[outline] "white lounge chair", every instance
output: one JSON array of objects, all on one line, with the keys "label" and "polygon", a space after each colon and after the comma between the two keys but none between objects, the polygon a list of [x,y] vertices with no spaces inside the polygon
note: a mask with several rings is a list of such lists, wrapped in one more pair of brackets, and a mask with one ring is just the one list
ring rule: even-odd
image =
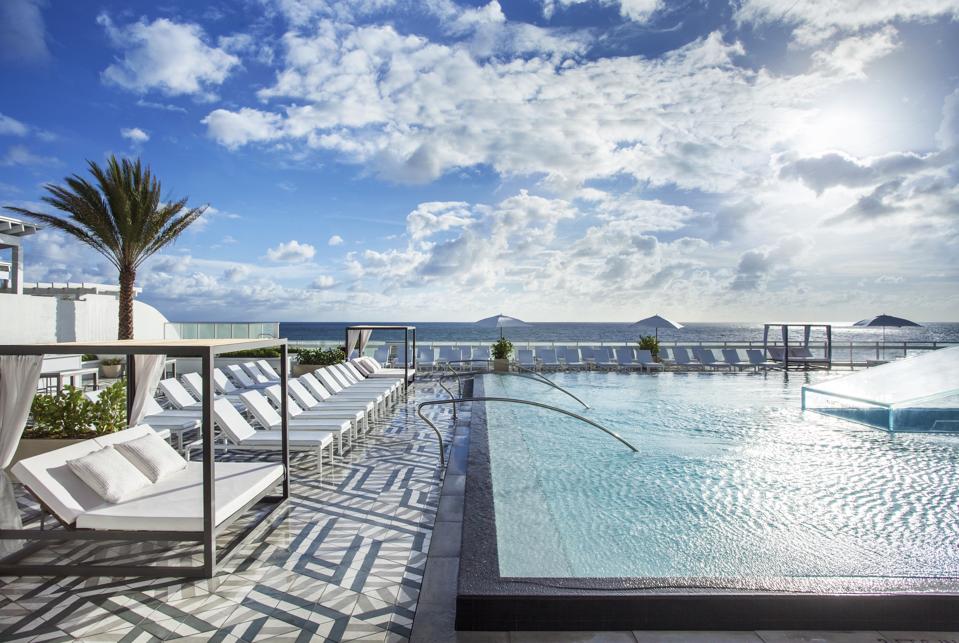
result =
[{"label": "white lounge chair", "polygon": [[635,358],[634,350],[630,347],[622,346],[615,349],[617,363],[619,367],[628,370],[642,369],[642,364],[638,362]]},{"label": "white lounge chair", "polygon": [[262,371],[256,363],[251,361],[240,364],[241,367],[252,380],[257,384],[272,384],[278,382],[280,378],[270,378],[264,373]]},{"label": "white lounge chair", "polygon": [[[116,433],[69,445],[16,463],[12,468],[13,475],[57,518],[65,525],[79,529],[144,531],[143,540],[150,541],[150,531],[186,531],[199,532],[203,530],[203,474],[201,462],[187,462],[183,470],[169,475],[135,493],[130,499],[117,503],[107,503],[70,470],[66,461],[82,457],[108,446],[139,438],[154,430],[150,426],[140,425]],[[232,516],[279,484],[283,477],[283,466],[273,463],[217,462],[215,468],[216,485],[214,523],[218,527],[225,524]]]},{"label": "white lounge chair", "polygon": [[[350,419],[354,426],[354,438],[361,432],[369,429],[368,413],[365,407],[354,406],[349,408],[343,407],[325,407],[322,403],[317,404],[315,408],[307,410],[303,407],[290,395],[286,401],[291,418],[296,419],[325,418],[339,418]],[[281,389],[278,383],[263,390],[275,410],[279,412],[281,408]]]},{"label": "white lounge chair", "polygon": [[749,361],[743,361],[736,349],[728,349],[722,349],[723,361],[726,364],[732,369],[742,370],[744,368],[752,366]]},{"label": "white lounge chair", "polygon": [[[352,434],[354,428],[352,418],[326,418],[313,417],[306,419],[288,419],[288,426],[291,431],[323,431],[333,433],[337,439],[337,449],[340,454],[344,454],[342,441],[344,433],[349,438]],[[258,391],[247,391],[240,395],[247,409],[262,428],[270,430],[280,430],[282,421],[280,415],[270,404],[268,400]]]},{"label": "white lounge chair", "polygon": [[580,347],[581,361],[586,368],[588,369],[593,366],[595,366],[596,361],[595,354],[595,349],[592,347]]},{"label": "white lounge chair", "polygon": [[403,367],[395,368],[382,367],[373,360],[369,358],[360,358],[350,362],[366,379],[397,379],[402,380],[405,376],[411,381],[415,378],[416,370],[411,366],[405,369]]},{"label": "white lounge chair", "polygon": [[163,394],[166,401],[172,405],[175,409],[201,410],[201,403],[191,395],[183,386],[179,381],[174,378],[169,378],[160,381],[158,387]]},{"label": "white lounge chair", "polygon": [[557,358],[556,350],[551,348],[546,350],[545,348],[536,350],[536,355],[540,363],[540,368],[556,369],[559,368],[560,364]]},{"label": "white lounge chair", "polygon": [[245,389],[249,389],[264,388],[270,384],[269,382],[259,383],[255,381],[237,364],[230,364],[225,367],[228,375],[232,378],[238,388]]},{"label": "white lounge chair", "polygon": [[697,347],[693,349],[693,355],[699,362],[704,369],[709,368],[714,370],[725,366],[725,364],[718,361],[713,353],[711,349]]},{"label": "white lounge chair", "polygon": [[333,400],[342,401],[346,400],[353,401],[375,402],[378,408],[378,414],[382,415],[386,413],[389,394],[385,392],[357,391],[346,391],[337,385],[335,389],[321,382],[316,373],[308,373],[298,378],[315,398],[322,401]]},{"label": "white lounge chair", "polygon": [[417,350],[417,367],[431,370],[436,366],[435,352],[432,347],[419,346]]},{"label": "white lounge chair", "polygon": [[387,346],[377,347],[372,358],[374,360],[382,366],[388,366],[389,361],[390,348]]},{"label": "white lounge chair", "polygon": [[[471,367],[484,367],[488,369],[492,358],[491,351],[489,346],[474,346],[471,350],[470,358],[471,362]],[[481,363],[485,361],[485,365]]]},{"label": "white lounge chair", "polygon": [[664,365],[653,358],[650,350],[646,349],[636,349],[636,360],[644,370],[651,371],[661,371],[664,369]]},{"label": "white lounge chair", "polygon": [[347,410],[360,409],[365,411],[372,419],[376,418],[379,407],[375,400],[351,400],[347,399],[334,401],[331,395],[324,388],[322,396],[315,396],[301,380],[295,378],[288,381],[288,390],[290,395],[300,407],[308,411],[321,408],[329,408],[341,410]]},{"label": "white lounge chair", "polygon": [[[215,401],[213,407],[214,421],[221,434],[233,446],[241,449],[276,452],[282,448],[282,434],[280,430],[256,430],[247,422],[236,408],[226,400],[221,398]],[[325,431],[297,431],[289,431],[288,442],[290,451],[309,451],[315,453],[316,471],[322,471],[323,450],[328,448],[331,464],[333,460],[334,433]],[[192,449],[202,445],[202,441],[194,441],[186,446],[186,456],[189,460]]]},{"label": "white lounge chair", "polygon": [[685,347],[676,347],[672,349],[674,364],[678,367],[692,369],[698,367],[702,368],[702,365],[698,362],[694,362],[690,357]]},{"label": "white lounge chair", "polygon": [[254,362],[265,376],[266,375],[269,380],[276,382],[280,381],[281,377],[279,373],[277,373],[270,363],[265,359],[261,359]]},{"label": "white lounge chair", "polygon": [[580,352],[578,348],[572,347],[565,348],[564,361],[567,368],[581,368],[584,364],[580,357]]},{"label": "white lounge chair", "polygon": [[535,369],[536,365],[532,349],[516,349],[516,363],[520,366],[529,369]]},{"label": "white lounge chair", "polygon": [[400,382],[394,378],[365,378],[352,374],[344,363],[322,368],[314,372],[315,376],[319,377],[324,386],[334,394],[347,391],[352,392],[366,391],[376,393],[383,392],[389,401],[394,402],[398,401],[400,386]]},{"label": "white lounge chair", "polygon": [[596,366],[600,368],[616,368],[617,363],[610,347],[603,347],[594,348],[594,357]]},{"label": "white lounge chair", "polygon": [[772,360],[767,360],[762,350],[758,349],[747,349],[746,352],[749,363],[757,370],[761,369],[781,368],[782,364]]}]

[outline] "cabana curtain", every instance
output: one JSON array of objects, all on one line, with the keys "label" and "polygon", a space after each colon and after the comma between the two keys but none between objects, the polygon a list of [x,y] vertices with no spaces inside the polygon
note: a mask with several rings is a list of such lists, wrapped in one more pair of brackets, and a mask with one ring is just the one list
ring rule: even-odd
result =
[{"label": "cabana curtain", "polygon": [[134,362],[135,375],[134,380],[136,386],[131,411],[129,426],[135,426],[143,419],[146,401],[153,397],[159,382],[163,375],[166,359],[166,355],[134,355]]},{"label": "cabana curtain", "polygon": [[[5,470],[11,463],[23,432],[33,399],[36,393],[43,359],[42,355],[19,356],[5,355],[0,357],[0,529],[22,530],[22,523],[13,488]],[[19,550],[22,545],[21,540],[0,541],[0,555],[5,555]]]},{"label": "cabana curtain", "polygon": [[372,334],[372,330],[360,330],[359,333],[359,352],[361,356],[367,345]]},{"label": "cabana curtain", "polygon": [[352,353],[356,346],[360,333],[358,330],[347,330],[347,338],[346,355],[348,359]]}]

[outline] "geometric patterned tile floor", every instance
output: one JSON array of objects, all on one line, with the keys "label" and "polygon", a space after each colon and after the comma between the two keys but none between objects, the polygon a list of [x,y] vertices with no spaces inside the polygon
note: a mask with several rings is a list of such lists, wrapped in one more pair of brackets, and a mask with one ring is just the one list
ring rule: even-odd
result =
[{"label": "geometric patterned tile floor", "polygon": [[[292,498],[287,507],[228,562],[225,570],[210,580],[177,579],[0,577],[0,641],[36,642],[81,640],[86,641],[374,641],[403,642],[409,637],[442,483],[436,436],[415,414],[415,402],[435,397],[435,384],[419,381],[409,396],[331,467],[328,462],[321,474],[313,470],[312,454],[292,455]],[[451,422],[439,421],[445,444],[450,444]],[[264,455],[230,451],[227,459],[259,458]],[[26,512],[39,513],[23,493],[19,497]],[[431,407],[443,419],[450,412],[443,407]]]}]

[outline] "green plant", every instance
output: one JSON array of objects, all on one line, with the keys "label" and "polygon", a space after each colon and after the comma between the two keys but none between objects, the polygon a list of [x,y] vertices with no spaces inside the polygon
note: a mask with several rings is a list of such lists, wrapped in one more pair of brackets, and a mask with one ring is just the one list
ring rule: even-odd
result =
[{"label": "green plant", "polygon": [[108,358],[100,360],[100,366],[119,366],[124,364],[125,360],[121,358]]},{"label": "green plant", "polygon": [[504,337],[502,337],[492,345],[491,350],[494,359],[508,359],[512,353],[513,345],[511,341]]},{"label": "green plant", "polygon": [[4,206],[9,210],[29,217],[72,236],[104,255],[119,271],[119,302],[118,339],[133,339],[133,303],[136,272],[145,260],[173,241],[204,212],[205,207],[186,209],[186,199],[175,200],[163,195],[159,182],[148,167],[144,168],[140,160],[118,159],[111,155],[104,169],[92,161],[88,161],[89,170],[95,179],[94,183],[76,174],[65,178],[66,187],[52,184],[44,185],[48,194],[40,200],[67,215],[54,215],[14,206]]},{"label": "green plant", "polygon": [[345,351],[340,347],[332,347],[327,349],[320,348],[314,349],[301,349],[298,353],[298,363],[303,364],[316,365],[321,366],[330,365],[345,361]]},{"label": "green plant", "polygon": [[116,432],[126,427],[126,386],[124,381],[119,381],[102,390],[96,402],[92,402],[84,396],[82,390],[68,385],[55,395],[40,394],[35,397],[31,405],[32,425],[25,430],[23,437],[29,439],[46,438],[83,439]]},{"label": "green plant", "polygon": [[233,352],[220,355],[220,357],[245,358],[276,358],[280,356],[280,348],[260,348],[258,349],[252,349]]},{"label": "green plant", "polygon": [[651,335],[641,336],[638,343],[639,349],[644,350],[649,350],[654,360],[658,360],[659,352],[659,344],[658,339]]},{"label": "green plant", "polygon": [[97,355],[87,353],[89,354],[83,354],[81,360],[85,362],[88,361],[94,361],[98,359]]}]

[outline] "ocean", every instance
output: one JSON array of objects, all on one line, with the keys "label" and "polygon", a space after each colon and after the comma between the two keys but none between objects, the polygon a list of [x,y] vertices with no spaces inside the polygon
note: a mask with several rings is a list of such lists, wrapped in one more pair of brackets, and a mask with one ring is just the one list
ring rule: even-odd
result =
[{"label": "ocean", "polygon": [[[280,334],[294,343],[298,341],[344,341],[344,328],[349,325],[393,325],[408,324],[416,327],[417,342],[433,343],[444,342],[492,342],[499,337],[499,330],[491,328],[480,328],[470,323],[432,322],[280,322]],[[503,333],[515,343],[537,342],[635,342],[639,336],[654,333],[653,329],[639,329],[628,323],[582,322],[540,322],[527,327],[503,329]],[[763,322],[733,323],[688,323],[681,330],[659,329],[659,340],[665,343],[761,342],[763,338]],[[959,322],[921,322],[923,327],[885,328],[886,345],[898,342],[959,342]],[[849,322],[835,322],[833,329],[833,342],[837,344],[882,342],[884,329],[851,327]],[[372,342],[403,340],[403,331],[373,331]],[[810,340],[815,343],[823,341],[824,334],[821,329],[814,329]],[[790,336],[790,341],[801,340],[802,330],[797,328]],[[771,331],[770,340],[779,339],[778,328]]]}]

